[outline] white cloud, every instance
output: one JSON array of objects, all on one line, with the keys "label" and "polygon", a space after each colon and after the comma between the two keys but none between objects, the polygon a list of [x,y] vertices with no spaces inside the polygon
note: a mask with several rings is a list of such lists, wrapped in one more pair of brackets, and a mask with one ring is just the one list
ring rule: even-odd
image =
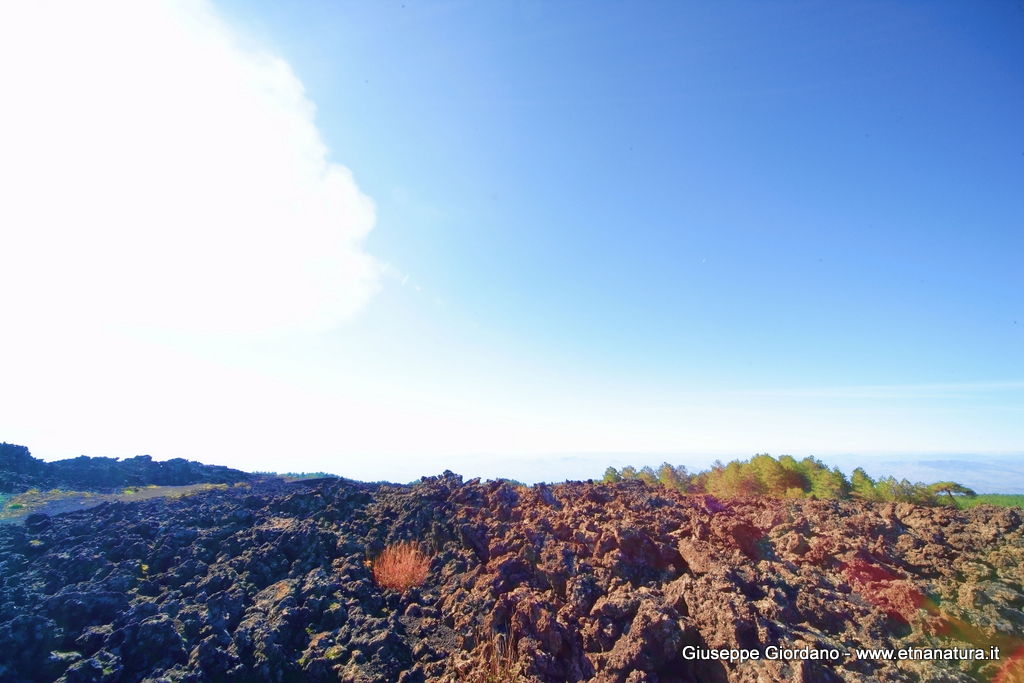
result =
[{"label": "white cloud", "polygon": [[380,266],[362,248],[361,241],[375,223],[374,208],[345,168],[331,162],[314,122],[314,108],[288,64],[272,54],[245,48],[205,1],[155,2],[109,0],[96,2],[33,2],[0,4],[0,82],[4,104],[0,109],[0,255],[0,320],[23,336],[73,333],[77,326],[115,328],[140,327],[191,332],[274,332],[328,328],[353,315],[377,289]]},{"label": "white cloud", "polygon": [[292,446],[338,450],[338,421],[359,415],[357,404],[314,396],[264,364],[234,361],[251,344],[313,338],[353,316],[378,289],[383,267],[363,250],[362,241],[375,223],[375,209],[346,168],[330,162],[301,83],[284,60],[243,43],[204,0],[169,2],[119,0],[40,2],[0,3],[0,409],[0,439],[22,442],[44,457],[149,453],[159,458],[185,456],[247,468],[269,465]]}]

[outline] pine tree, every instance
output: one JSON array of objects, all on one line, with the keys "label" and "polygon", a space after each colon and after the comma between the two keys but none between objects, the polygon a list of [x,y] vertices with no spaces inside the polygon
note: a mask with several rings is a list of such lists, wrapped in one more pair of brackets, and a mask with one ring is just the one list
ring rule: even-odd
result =
[{"label": "pine tree", "polygon": [[876,488],[875,482],[862,468],[858,467],[853,471],[851,479],[851,487],[853,495],[865,501],[874,501],[878,500],[878,492]]},{"label": "pine tree", "polygon": [[681,466],[675,467],[666,462],[661,465],[657,471],[657,476],[659,483],[667,488],[673,489],[679,491],[686,491],[688,483],[689,477],[685,466]]}]

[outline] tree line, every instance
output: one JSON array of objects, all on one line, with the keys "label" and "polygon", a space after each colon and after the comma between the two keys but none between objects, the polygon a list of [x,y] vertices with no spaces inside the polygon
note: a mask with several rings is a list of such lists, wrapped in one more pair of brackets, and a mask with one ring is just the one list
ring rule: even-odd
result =
[{"label": "tree line", "polygon": [[705,493],[723,497],[764,496],[777,498],[856,499],[874,502],[905,502],[923,505],[955,504],[955,496],[974,496],[976,492],[955,482],[947,481],[930,484],[914,483],[892,477],[872,478],[860,467],[856,468],[849,479],[836,467],[830,468],[812,455],[799,460],[787,454],[776,458],[767,454],[759,454],[747,460],[725,463],[716,461],[709,470],[691,474],[685,466],[664,463],[657,469],[647,466],[638,469],[630,466],[619,469],[607,467],[602,481],[609,483],[627,480],[640,480],[652,486],[662,486],[685,493]]}]

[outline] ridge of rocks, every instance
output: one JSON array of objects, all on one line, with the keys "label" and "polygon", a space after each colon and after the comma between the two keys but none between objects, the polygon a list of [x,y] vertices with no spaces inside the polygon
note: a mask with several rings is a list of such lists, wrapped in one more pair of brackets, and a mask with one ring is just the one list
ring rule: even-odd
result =
[{"label": "ridge of rocks", "polygon": [[207,483],[223,483],[230,484],[254,479],[255,475],[222,466],[208,465],[179,458],[162,461],[153,461],[150,455],[140,455],[125,459],[85,456],[49,462],[34,458],[26,447],[0,442],[0,493],[21,493],[31,488],[46,489],[56,488],[89,491],[109,491],[130,486],[150,485],[173,486]]}]

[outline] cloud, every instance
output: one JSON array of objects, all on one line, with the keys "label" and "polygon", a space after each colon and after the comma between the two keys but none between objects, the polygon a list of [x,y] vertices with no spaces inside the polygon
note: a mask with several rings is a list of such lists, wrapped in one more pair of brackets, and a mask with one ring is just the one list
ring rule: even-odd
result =
[{"label": "cloud", "polygon": [[78,327],[137,328],[191,332],[266,333],[326,329],[353,316],[378,288],[381,267],[361,246],[375,222],[374,206],[347,169],[331,162],[314,121],[315,109],[286,61],[244,44],[204,1],[150,2],[109,0],[96,2],[33,2],[0,4],[0,86],[5,104],[0,110],[0,255],[0,319],[21,335],[70,334]]}]

